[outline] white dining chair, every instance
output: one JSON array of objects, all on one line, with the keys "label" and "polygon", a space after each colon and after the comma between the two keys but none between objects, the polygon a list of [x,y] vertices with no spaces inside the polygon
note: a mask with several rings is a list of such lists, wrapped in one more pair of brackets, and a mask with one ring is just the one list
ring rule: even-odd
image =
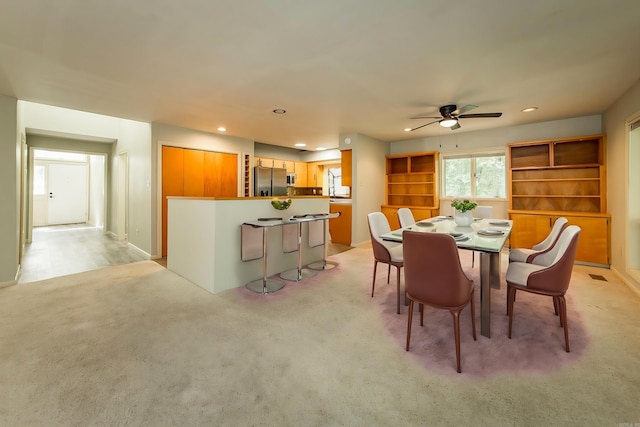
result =
[{"label": "white dining chair", "polygon": [[416,223],[412,211],[408,208],[399,208],[397,212],[398,220],[399,218],[399,223],[401,228],[405,228],[410,226]]}]

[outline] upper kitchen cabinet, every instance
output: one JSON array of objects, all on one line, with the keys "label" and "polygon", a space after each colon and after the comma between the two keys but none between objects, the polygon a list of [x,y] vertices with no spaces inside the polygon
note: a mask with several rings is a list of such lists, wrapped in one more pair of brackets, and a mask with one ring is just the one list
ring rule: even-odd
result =
[{"label": "upper kitchen cabinet", "polygon": [[295,187],[308,187],[308,166],[306,162],[295,162],[295,174],[296,178]]},{"label": "upper kitchen cabinet", "polygon": [[323,174],[324,166],[316,162],[308,162],[307,165],[307,187],[323,187]]},{"label": "upper kitchen cabinet", "polygon": [[352,187],[352,150],[342,150],[341,153],[341,171],[342,175],[341,182],[343,186],[347,186]]},{"label": "upper kitchen cabinet", "polygon": [[254,166],[269,167],[274,167],[274,159],[270,158],[263,157],[259,157],[255,156],[254,159]]}]

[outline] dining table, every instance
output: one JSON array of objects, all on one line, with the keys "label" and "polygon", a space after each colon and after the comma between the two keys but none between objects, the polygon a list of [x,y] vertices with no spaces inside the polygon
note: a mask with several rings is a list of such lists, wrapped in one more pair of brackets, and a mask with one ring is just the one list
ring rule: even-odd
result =
[{"label": "dining table", "polygon": [[481,219],[477,218],[468,226],[458,226],[451,216],[438,216],[419,221],[410,226],[391,231],[380,236],[384,241],[402,242],[402,235],[405,230],[421,232],[432,232],[449,234],[455,241],[458,248],[466,250],[476,251],[480,253],[480,280],[481,334],[489,339],[491,335],[491,288],[500,289],[500,258],[501,252],[510,235],[513,224],[511,220],[499,219]]}]

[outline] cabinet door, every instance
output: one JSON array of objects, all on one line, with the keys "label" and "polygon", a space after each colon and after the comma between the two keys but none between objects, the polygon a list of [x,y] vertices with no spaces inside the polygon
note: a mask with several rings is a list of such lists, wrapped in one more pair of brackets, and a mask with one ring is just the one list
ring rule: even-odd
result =
[{"label": "cabinet door", "polygon": [[269,167],[274,167],[274,159],[270,158],[263,157],[259,157],[257,163],[256,161],[256,166]]},{"label": "cabinet door", "polygon": [[343,204],[330,204],[330,212],[339,212],[341,213],[340,217],[333,219],[329,219],[329,230],[332,243],[338,243],[350,246],[351,242],[352,205]]},{"label": "cabinet door", "polygon": [[586,262],[609,265],[609,223],[608,218],[596,217],[577,217],[567,216],[568,225],[578,225],[581,229],[576,256],[576,260]]},{"label": "cabinet door", "polygon": [[184,152],[184,196],[200,197],[204,196],[204,151],[199,150],[185,149]]},{"label": "cabinet door", "polygon": [[167,221],[168,205],[167,196],[182,196],[184,191],[183,183],[184,181],[184,149],[175,147],[163,146],[162,149],[162,256],[167,257]]},{"label": "cabinet door", "polygon": [[295,162],[295,170],[296,180],[295,187],[308,187],[308,168],[306,162]]},{"label": "cabinet door", "polygon": [[204,152],[204,197],[236,197],[238,184],[238,166],[237,155],[233,154],[210,152]]},{"label": "cabinet door", "polygon": [[341,164],[342,182],[341,180],[343,186],[352,186],[352,150],[342,150],[341,153]]},{"label": "cabinet door", "polygon": [[543,240],[548,235],[551,230],[554,218],[550,215],[510,214],[513,221],[512,231],[510,237],[510,247],[515,248],[530,248]]},{"label": "cabinet door", "polygon": [[322,170],[317,163],[308,163],[308,169],[307,173],[308,181],[308,187],[322,187]]}]

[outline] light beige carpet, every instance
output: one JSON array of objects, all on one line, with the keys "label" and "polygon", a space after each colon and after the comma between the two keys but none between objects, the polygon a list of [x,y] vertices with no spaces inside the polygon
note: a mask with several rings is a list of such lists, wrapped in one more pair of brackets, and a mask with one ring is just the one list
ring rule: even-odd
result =
[{"label": "light beige carpet", "polygon": [[[302,283],[288,282],[284,290],[268,296],[253,294],[242,287],[214,296],[150,261],[0,289],[0,426],[40,425],[45,426],[131,425],[159,426],[232,425],[306,426],[311,425],[579,425],[618,426],[622,423],[640,423],[640,309],[640,300],[607,270],[576,266],[569,296],[587,338],[585,348],[574,347],[577,356],[543,371],[517,367],[483,376],[474,371],[455,373],[453,359],[435,366],[420,358],[423,346],[407,354],[389,329],[384,312],[384,298],[393,300],[394,285],[384,285],[386,269],[379,269],[376,297],[370,298],[372,264],[371,249],[355,249],[330,257],[341,265]],[[596,281],[588,276],[589,271],[604,275],[608,282]],[[463,342],[463,358],[473,351],[473,343]],[[492,342],[479,336],[484,349]],[[445,339],[440,345],[451,346]]]}]

